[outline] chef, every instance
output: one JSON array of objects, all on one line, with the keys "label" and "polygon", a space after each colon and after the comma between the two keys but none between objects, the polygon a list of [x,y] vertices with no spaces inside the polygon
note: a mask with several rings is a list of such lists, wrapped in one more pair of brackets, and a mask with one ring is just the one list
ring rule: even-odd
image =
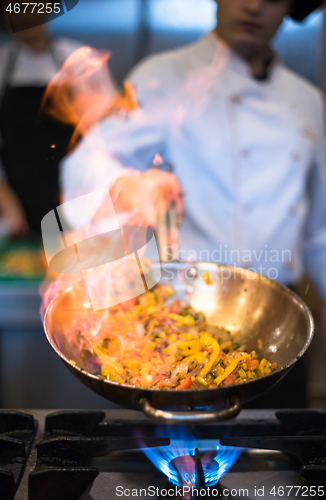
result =
[{"label": "chef", "polygon": [[[326,301],[326,215],[325,198],[326,155],[324,141],[324,105],[321,92],[309,83],[286,68],[269,43],[286,15],[300,21],[321,4],[321,0],[218,0],[218,23],[216,29],[192,45],[148,58],[134,69],[127,79],[133,84],[141,108],[124,121],[110,117],[94,128],[62,165],[62,185],[66,201],[108,185],[117,212],[137,213],[140,221],[153,225],[165,201],[175,200],[180,213],[184,194],[184,219],[181,229],[181,248],[178,256],[181,261],[191,258],[249,268],[289,286],[294,286],[300,279],[305,268],[316,283],[322,296]],[[294,388],[304,384],[303,370],[298,370],[292,388],[283,391],[284,406],[304,407],[304,388],[297,392]],[[149,169],[157,153],[174,167],[174,174]],[[96,217],[105,215],[105,199],[99,199]],[[94,218],[94,206],[90,212],[86,208],[80,215],[85,220]],[[76,223],[68,205],[66,214],[72,225]],[[296,391],[299,398],[290,402],[287,397]]]},{"label": "chef", "polygon": [[46,29],[46,14],[21,13],[23,28],[28,16],[35,16],[38,21],[43,20],[43,24],[17,33],[12,41],[0,47],[0,158],[1,164],[0,191],[3,195],[0,207],[14,234],[20,234],[28,232],[40,233],[42,217],[59,203],[58,172],[58,163],[66,153],[72,132],[71,128],[60,124],[53,119],[40,113],[44,91],[48,83],[57,72],[67,57],[81,45],[77,41],[62,39],[52,39]]}]

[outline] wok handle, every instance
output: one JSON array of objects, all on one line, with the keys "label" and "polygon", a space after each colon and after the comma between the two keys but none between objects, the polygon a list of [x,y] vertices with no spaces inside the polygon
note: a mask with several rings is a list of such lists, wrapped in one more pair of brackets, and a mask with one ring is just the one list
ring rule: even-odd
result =
[{"label": "wok handle", "polygon": [[200,411],[176,412],[160,410],[152,407],[146,396],[139,399],[139,407],[148,418],[158,423],[165,424],[171,424],[194,423],[202,424],[216,422],[231,419],[237,416],[241,410],[241,404],[239,398],[235,397],[229,401],[231,406],[222,410],[212,411]]}]

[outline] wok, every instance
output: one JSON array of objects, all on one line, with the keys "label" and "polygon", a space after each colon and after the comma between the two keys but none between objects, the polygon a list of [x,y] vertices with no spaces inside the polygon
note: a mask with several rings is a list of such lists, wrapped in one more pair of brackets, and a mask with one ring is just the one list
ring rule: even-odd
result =
[{"label": "wok", "polygon": [[[256,351],[260,359],[265,356],[271,362],[277,362],[279,368],[269,375],[242,383],[209,389],[179,391],[159,389],[146,389],[110,381],[101,376],[90,373],[94,357],[89,351],[79,351],[77,342],[66,335],[85,314],[89,314],[89,304],[85,303],[86,290],[74,285],[59,293],[48,306],[44,318],[44,327],[47,338],[52,347],[72,373],[85,385],[100,395],[127,408],[141,410],[151,419],[161,423],[210,422],[232,418],[239,413],[242,404],[260,395],[272,387],[285,376],[307,349],[312,340],[314,327],[312,315],[302,300],[293,292],[284,286],[252,272],[237,268],[205,263],[192,264],[178,263],[163,264],[161,282],[173,285],[177,292],[177,297],[193,306],[195,310],[204,312],[209,324],[222,326],[233,332],[239,332],[241,344],[246,344],[246,352]],[[204,277],[210,272],[211,283]]]}]

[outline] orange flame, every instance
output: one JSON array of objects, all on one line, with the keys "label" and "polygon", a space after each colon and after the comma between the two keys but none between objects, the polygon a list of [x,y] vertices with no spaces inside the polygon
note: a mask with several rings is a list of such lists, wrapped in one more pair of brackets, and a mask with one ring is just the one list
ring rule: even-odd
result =
[{"label": "orange flame", "polygon": [[[75,126],[75,131],[71,141],[70,148],[74,146],[80,136],[85,136],[93,126],[106,117],[113,115],[123,120],[130,112],[138,108],[136,96],[132,85],[127,82],[122,92],[118,92],[111,78],[108,65],[111,54],[107,52],[95,50],[89,47],[82,47],[76,51],[66,60],[58,74],[51,80],[46,91],[43,103],[44,109],[60,121]],[[178,135],[189,109],[199,116],[207,107],[215,87],[216,75],[223,70],[228,58],[228,52],[218,51],[208,67],[189,72],[182,91],[171,96],[170,103],[160,99],[159,93],[155,102],[155,120],[159,119],[171,125],[171,134]],[[168,203],[163,195],[158,209],[151,199],[141,199],[142,205],[141,219],[137,212],[131,223],[129,214],[135,209],[130,201],[131,195],[137,190],[137,176],[130,175],[124,179],[123,183],[120,177],[111,188],[110,195],[119,218],[119,225],[144,225],[153,224],[148,219],[149,207],[155,207],[155,216],[165,212],[171,201],[169,196]],[[50,301],[61,290],[77,283],[77,288],[85,282],[80,276],[58,275],[56,281],[45,293],[43,304],[44,309]],[[141,180],[142,186],[146,188],[146,192],[154,194],[160,189],[147,189],[151,185],[156,187],[158,183],[152,184],[159,173],[152,168],[153,172],[147,172]],[[159,88],[161,84],[160,80],[152,79],[148,84],[148,88],[152,90]],[[153,165],[158,166],[164,164],[163,158],[158,154],[154,158]],[[101,218],[101,209],[105,220],[105,207],[103,203],[94,217],[95,221],[97,215]],[[128,217],[129,222],[122,220],[123,216]],[[170,240],[176,240],[177,238],[170,234]],[[85,183],[89,182],[89,177],[85,176]],[[144,115],[144,120],[151,118]],[[169,176],[167,172],[160,173]]]},{"label": "orange flame", "polygon": [[47,86],[43,101],[42,109],[60,121],[74,126],[75,130],[70,144],[70,148],[74,147],[79,137],[84,135],[97,123],[103,118],[113,114],[124,118],[131,111],[138,108],[136,96],[131,84],[127,82],[123,90],[119,93],[115,87],[110,75],[107,62],[111,56],[111,52],[100,51],[87,47],[81,47],[72,54],[65,62],[60,70]]}]

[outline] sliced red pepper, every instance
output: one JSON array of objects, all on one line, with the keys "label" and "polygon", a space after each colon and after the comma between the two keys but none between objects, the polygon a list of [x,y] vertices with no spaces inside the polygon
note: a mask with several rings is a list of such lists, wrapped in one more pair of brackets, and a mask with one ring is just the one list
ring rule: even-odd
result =
[{"label": "sliced red pepper", "polygon": [[230,374],[224,381],[224,385],[231,385],[235,383],[236,379],[236,375],[232,374]]},{"label": "sliced red pepper", "polygon": [[259,369],[259,361],[255,359],[247,359],[246,362],[248,366],[248,370],[251,371],[258,369]]},{"label": "sliced red pepper", "polygon": [[187,376],[182,382],[176,389],[177,390],[181,390],[190,389],[191,387],[191,377],[189,373]]},{"label": "sliced red pepper", "polygon": [[165,376],[163,375],[156,375],[155,377],[154,375],[152,382],[152,386],[155,386],[156,385],[165,378],[166,378],[166,374]]}]

